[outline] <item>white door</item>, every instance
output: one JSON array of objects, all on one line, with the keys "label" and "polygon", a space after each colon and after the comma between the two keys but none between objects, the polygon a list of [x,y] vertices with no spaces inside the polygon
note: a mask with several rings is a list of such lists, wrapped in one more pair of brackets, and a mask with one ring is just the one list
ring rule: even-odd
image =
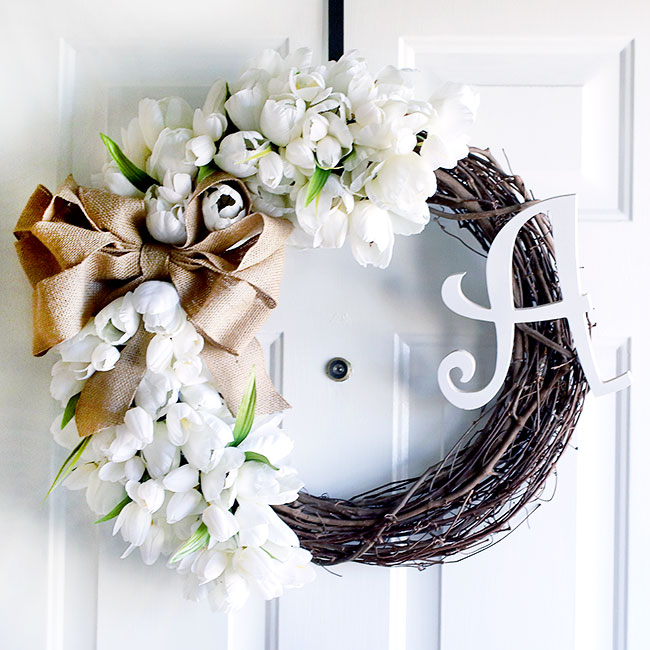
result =
[{"label": "white door", "polygon": [[[632,394],[589,401],[574,444],[559,465],[554,499],[496,547],[463,562],[421,572],[351,565],[318,571],[318,581],[273,603],[251,602],[243,611],[227,617],[181,599],[179,581],[162,564],[145,568],[136,556],[119,561],[123,543],[95,525],[79,493],[57,492],[44,508],[41,500],[61,459],[47,431],[55,410],[48,397],[49,363],[29,358],[29,291],[12,251],[11,230],[21,208],[37,182],[53,188],[71,170],[82,184],[104,161],[98,131],[116,135],[142,97],[178,93],[197,103],[215,76],[233,76],[247,57],[263,47],[313,47],[317,56],[325,56],[325,8],[323,2],[196,2],[186,6],[168,1],[100,4],[69,1],[35,1],[5,8],[2,207],[3,221],[3,415],[0,485],[3,543],[0,555],[0,640],[5,648],[71,650],[190,646],[236,650],[323,650],[333,648],[385,650],[639,650],[650,645],[650,623],[644,613],[650,579],[644,545],[649,538],[641,490],[647,446],[640,395],[650,383],[643,369],[649,355],[641,330],[647,310],[631,293],[647,275],[648,212],[639,189],[650,170],[645,144],[648,140],[650,17],[641,2],[563,4],[465,1],[443,3],[348,0],[345,18],[346,49],[359,47],[377,69],[387,63],[421,68],[424,97],[433,76],[479,85],[483,102],[473,142],[507,152],[512,167],[540,197],[578,191],[581,208],[580,244],[585,284],[598,308],[595,333],[603,374],[631,364],[636,378]],[[312,493],[348,496],[392,479],[415,474],[440,457],[471,417],[445,405],[435,383],[435,368],[442,357],[461,342],[477,350],[485,377],[490,376],[492,334],[446,312],[438,295],[445,275],[471,269],[477,297],[481,295],[481,261],[432,223],[421,236],[400,240],[388,271],[357,267],[346,250],[288,254],[281,303],[262,336],[274,377],[294,407],[284,425],[297,442],[293,459]],[[325,362],[336,355],[350,360],[354,372],[348,382],[334,383],[324,375]]]}]

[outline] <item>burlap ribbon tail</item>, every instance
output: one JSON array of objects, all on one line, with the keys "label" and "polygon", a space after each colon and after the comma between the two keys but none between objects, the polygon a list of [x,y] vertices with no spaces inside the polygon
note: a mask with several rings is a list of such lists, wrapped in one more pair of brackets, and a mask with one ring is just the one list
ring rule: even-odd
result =
[{"label": "burlap ribbon tail", "polygon": [[[162,245],[148,236],[144,201],[76,185],[70,176],[55,196],[41,185],[33,193],[14,230],[19,259],[33,288],[33,353],[40,356],[59,343],[77,334],[101,308],[148,280],[170,280],[178,292],[183,310],[205,340],[202,357],[210,370],[230,410],[236,413],[252,365],[256,368],[259,413],[273,413],[289,407],[266,374],[262,348],[254,336],[277,303],[283,269],[285,242],[293,227],[288,221],[253,212],[224,230],[209,233],[203,225],[201,203],[204,194],[221,182],[235,185],[250,211],[251,201],[245,186],[240,180],[219,172],[200,182],[186,208],[187,241],[181,246]],[[142,328],[127,342],[113,371],[97,372],[88,379],[77,405],[76,422],[81,437],[122,422],[146,369],[145,354],[151,335]]]}]

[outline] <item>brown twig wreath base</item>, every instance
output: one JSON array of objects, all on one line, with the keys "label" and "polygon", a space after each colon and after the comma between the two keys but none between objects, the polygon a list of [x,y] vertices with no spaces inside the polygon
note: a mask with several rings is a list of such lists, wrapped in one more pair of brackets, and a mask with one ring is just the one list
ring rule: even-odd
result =
[{"label": "brown twig wreath base", "polygon": [[[569,329],[564,320],[517,325],[512,362],[502,391],[441,461],[429,467],[420,477],[387,484],[346,500],[302,493],[295,503],[275,509],[299,535],[302,546],[309,550],[318,564],[332,565],[347,561],[386,566],[403,565],[427,566],[470,555],[494,544],[512,528],[511,519],[540,495],[575,427],[588,387],[572,347]],[[437,170],[438,192],[428,201],[434,219],[453,219],[470,232],[485,252],[498,232],[521,208],[535,203],[520,177],[507,174],[487,150],[474,150],[452,170]],[[521,229],[514,252],[515,306],[528,307],[555,301],[560,298],[550,227],[545,215],[538,215]]]}]

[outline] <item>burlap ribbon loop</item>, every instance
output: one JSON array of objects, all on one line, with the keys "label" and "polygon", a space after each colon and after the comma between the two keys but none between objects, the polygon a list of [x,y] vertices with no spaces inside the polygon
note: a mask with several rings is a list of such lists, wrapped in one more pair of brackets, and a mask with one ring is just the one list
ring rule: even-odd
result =
[{"label": "burlap ribbon loop", "polygon": [[[55,196],[40,185],[31,197],[14,230],[20,262],[33,287],[34,355],[41,355],[55,345],[75,335],[102,307],[147,280],[169,280],[175,285],[188,318],[207,341],[202,356],[212,372],[231,412],[237,411],[251,366],[255,364],[258,384],[258,413],[272,413],[289,407],[265,373],[262,349],[254,336],[277,303],[284,261],[284,245],[292,229],[291,223],[259,213],[250,214],[226,229],[210,233],[203,225],[201,203],[204,194],[219,183],[233,184],[244,198],[247,212],[252,204],[244,183],[219,171],[199,183],[186,208],[187,239],[183,246],[169,246],[152,240],[146,229],[146,209],[143,201],[78,186],[70,176]],[[77,407],[76,420],[81,436],[121,422],[146,369],[142,360],[149,338],[142,333],[123,353],[115,369],[107,373],[97,373],[88,380]]]}]

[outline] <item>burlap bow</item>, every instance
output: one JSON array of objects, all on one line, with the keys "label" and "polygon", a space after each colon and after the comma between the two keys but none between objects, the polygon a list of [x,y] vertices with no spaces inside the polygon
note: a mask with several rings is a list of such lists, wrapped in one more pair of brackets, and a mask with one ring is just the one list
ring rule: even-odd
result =
[{"label": "burlap bow", "polygon": [[[247,212],[252,204],[243,182],[222,173],[214,173],[199,184],[186,207],[187,240],[179,247],[157,243],[147,233],[144,201],[77,186],[71,176],[54,197],[45,187],[39,186],[29,200],[14,231],[18,256],[33,287],[34,354],[38,356],[77,333],[103,306],[148,280],[170,280],[174,285],[189,319],[206,340],[202,355],[232,413],[237,411],[252,364],[256,366],[259,413],[272,413],[289,407],[265,373],[262,349],[254,336],[277,303],[283,267],[285,242],[292,229],[290,222],[254,212],[226,229],[208,233],[203,224],[200,202],[205,192],[220,183],[234,184],[245,200]],[[145,371],[145,352],[151,335],[142,328],[127,342],[113,371],[95,373],[86,383],[75,412],[80,437],[122,422]]]}]

